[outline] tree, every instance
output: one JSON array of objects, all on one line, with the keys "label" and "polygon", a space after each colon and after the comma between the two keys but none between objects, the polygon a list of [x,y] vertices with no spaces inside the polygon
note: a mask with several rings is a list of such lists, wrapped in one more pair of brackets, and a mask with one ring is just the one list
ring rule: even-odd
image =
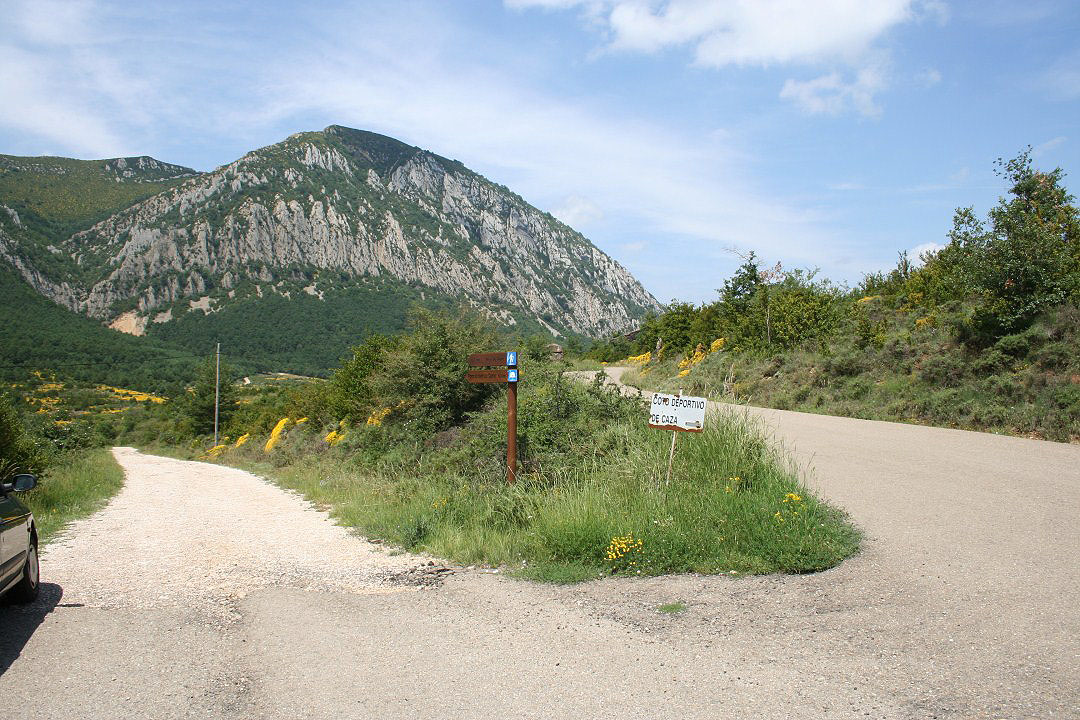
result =
[{"label": "tree", "polygon": [[[215,410],[216,366],[215,358],[212,356],[197,367],[193,385],[189,388],[187,393],[179,399],[178,405],[187,428],[195,435],[203,435],[212,434],[214,430]],[[228,364],[222,361],[220,369],[220,394],[218,398],[218,428],[224,427],[237,408],[238,390],[235,383],[236,375],[235,370]]]},{"label": "tree", "polygon": [[762,284],[761,272],[754,252],[751,251],[746,257],[743,264],[738,268],[733,276],[724,282],[724,287],[718,290],[724,308],[723,315],[734,324],[742,317],[746,315],[754,298]]},{"label": "tree", "polygon": [[409,313],[408,320],[410,330],[382,349],[372,370],[365,380],[376,409],[386,412],[392,422],[411,423],[413,427],[428,430],[439,430],[460,421],[466,413],[477,409],[494,390],[494,385],[472,384],[466,378],[469,355],[498,348],[498,337],[492,324],[467,310],[457,312],[433,311],[416,305]]},{"label": "tree", "polygon": [[1047,173],[1034,169],[1029,148],[1010,161],[997,160],[998,173],[1010,183],[1009,196],[1001,198],[984,223],[977,218],[970,207],[957,210],[949,244],[924,271],[944,275],[942,287],[973,300],[975,306],[965,324],[968,339],[983,343],[1023,329],[1042,311],[1066,302],[1080,300],[1080,214],[1062,183],[1064,174],[1060,168]]}]

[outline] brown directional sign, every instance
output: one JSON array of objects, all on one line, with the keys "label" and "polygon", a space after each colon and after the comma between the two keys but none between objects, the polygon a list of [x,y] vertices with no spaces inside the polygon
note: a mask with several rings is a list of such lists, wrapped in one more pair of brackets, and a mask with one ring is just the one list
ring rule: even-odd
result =
[{"label": "brown directional sign", "polygon": [[[508,370],[504,368],[502,369],[474,370],[469,370],[465,378],[471,383],[504,383],[508,382]],[[504,359],[506,354],[501,354]]]},{"label": "brown directional sign", "polygon": [[468,363],[470,367],[493,368],[468,370],[466,380],[471,383],[507,383],[507,388],[508,433],[507,444],[507,484],[515,483],[517,472],[517,385],[519,381],[518,356],[517,351],[478,353],[468,356]]},{"label": "brown directional sign", "polygon": [[490,352],[488,353],[481,353],[473,354],[468,357],[468,362],[471,367],[478,367],[492,366],[499,367],[508,365],[508,352]]}]

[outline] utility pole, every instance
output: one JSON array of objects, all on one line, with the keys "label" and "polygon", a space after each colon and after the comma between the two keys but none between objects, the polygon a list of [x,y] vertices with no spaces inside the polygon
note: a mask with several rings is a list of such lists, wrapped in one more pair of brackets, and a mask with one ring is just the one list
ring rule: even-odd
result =
[{"label": "utility pole", "polygon": [[214,446],[218,446],[219,430],[219,409],[220,387],[220,342],[218,342],[216,348],[215,392],[214,425]]}]

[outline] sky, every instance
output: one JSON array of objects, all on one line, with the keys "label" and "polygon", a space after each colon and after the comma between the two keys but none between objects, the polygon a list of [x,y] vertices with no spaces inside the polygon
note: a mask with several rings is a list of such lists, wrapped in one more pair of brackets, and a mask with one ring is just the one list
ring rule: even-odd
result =
[{"label": "sky", "polygon": [[868,272],[891,268],[902,250],[916,256],[945,242],[955,208],[971,206],[982,216],[1007,191],[993,164],[1030,146],[1038,168],[1061,168],[1075,193],[1080,164],[1080,3],[1067,0],[460,0],[364,2],[0,0],[0,153],[95,158],[142,155],[207,171],[297,132],[338,124],[380,132],[464,163],[571,225],[630,270],[658,299],[708,302],[751,250],[767,265],[820,270],[819,276],[854,285]]}]

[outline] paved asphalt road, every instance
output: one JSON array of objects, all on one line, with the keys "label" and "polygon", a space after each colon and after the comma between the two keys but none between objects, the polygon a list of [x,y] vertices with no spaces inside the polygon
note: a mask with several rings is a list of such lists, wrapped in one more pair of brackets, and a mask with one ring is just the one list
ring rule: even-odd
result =
[{"label": "paved asphalt road", "polygon": [[[381,717],[482,718],[1080,718],[1080,446],[922,427],[757,409],[739,410],[764,420],[808,472],[807,483],[847,510],[868,535],[863,553],[834,569],[816,575],[736,578],[688,576],[607,580],[570,587],[537,586],[466,568],[433,586],[413,556],[394,556],[353,537],[309,540],[339,530],[300,500],[231,469],[117,452],[130,475],[122,493],[94,519],[77,524],[63,544],[44,557],[44,598],[31,608],[0,608],[0,716],[27,718],[354,718]],[[177,531],[172,542],[148,541],[157,532],[168,535],[174,493],[185,493],[199,525],[213,528],[213,583],[198,573],[173,586],[153,569],[192,557],[197,568],[209,561]],[[95,547],[120,566],[98,575],[85,560]],[[223,529],[238,513],[257,519],[230,538]],[[662,615],[656,607],[679,599],[688,606],[679,616]],[[332,558],[304,550],[324,542],[333,545]],[[337,568],[355,554],[365,567]],[[134,523],[130,538],[110,537]],[[196,526],[185,532],[208,543]]]}]

